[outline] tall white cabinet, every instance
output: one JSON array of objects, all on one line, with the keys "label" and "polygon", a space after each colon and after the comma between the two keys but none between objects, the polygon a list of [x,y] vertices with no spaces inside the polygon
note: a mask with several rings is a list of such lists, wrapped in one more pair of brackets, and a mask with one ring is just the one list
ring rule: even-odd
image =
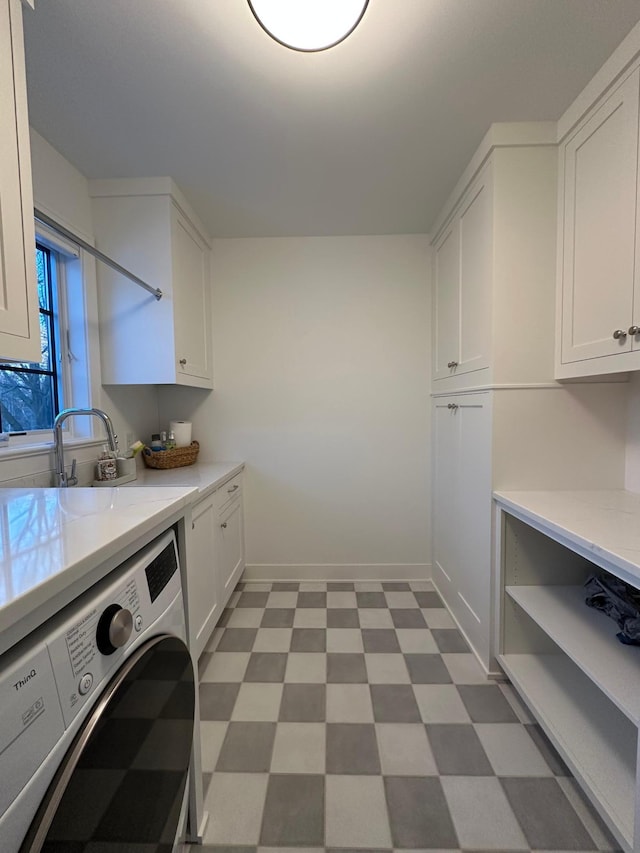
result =
[{"label": "tall white cabinet", "polygon": [[32,186],[21,5],[20,0],[0,0],[0,145],[0,359],[7,360],[39,362],[41,357],[37,286],[35,268],[35,243]]}]

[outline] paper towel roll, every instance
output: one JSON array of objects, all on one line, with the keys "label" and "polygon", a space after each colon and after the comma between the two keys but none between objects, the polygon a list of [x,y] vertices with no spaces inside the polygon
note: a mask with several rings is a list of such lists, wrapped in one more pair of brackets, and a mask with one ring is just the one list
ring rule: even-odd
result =
[{"label": "paper towel roll", "polygon": [[174,434],[177,447],[191,445],[192,437],[192,423],[187,421],[170,421],[170,429]]}]

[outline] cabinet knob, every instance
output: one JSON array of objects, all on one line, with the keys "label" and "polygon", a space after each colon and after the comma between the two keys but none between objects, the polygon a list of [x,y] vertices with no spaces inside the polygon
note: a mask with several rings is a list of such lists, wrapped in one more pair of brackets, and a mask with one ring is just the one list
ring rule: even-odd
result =
[{"label": "cabinet knob", "polygon": [[458,408],[458,404],[452,403],[448,403],[447,406],[447,408],[451,410],[455,410]]},{"label": "cabinet knob", "polygon": [[222,524],[221,522],[221,528],[222,528],[226,529],[227,527],[227,522],[223,522]]},{"label": "cabinet knob", "polygon": [[458,363],[459,362],[451,360],[453,361],[449,361],[447,365],[449,369],[450,368],[454,368],[458,366]]},{"label": "cabinet knob", "polygon": [[183,358],[179,360],[179,364],[183,366],[185,366],[187,362],[187,359],[185,358]]},{"label": "cabinet knob", "polygon": [[627,332],[621,329],[618,329],[613,332],[613,339],[618,340],[622,340],[627,337]]},{"label": "cabinet knob", "polygon": [[629,327],[628,332],[629,335],[634,336],[640,334],[640,326],[636,325],[633,325]]}]

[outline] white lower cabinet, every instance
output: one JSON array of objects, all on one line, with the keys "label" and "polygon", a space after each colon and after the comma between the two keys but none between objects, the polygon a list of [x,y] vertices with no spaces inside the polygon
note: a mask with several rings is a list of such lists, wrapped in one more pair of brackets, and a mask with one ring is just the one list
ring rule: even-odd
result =
[{"label": "white lower cabinet", "polygon": [[434,557],[433,580],[459,625],[486,668],[490,668],[491,648],[491,397],[488,392],[434,398],[434,532]]},{"label": "white lower cabinet", "polygon": [[226,604],[236,585],[239,580],[244,568],[244,546],[243,509],[241,495],[228,504],[224,510],[217,518],[216,545],[216,564],[218,568],[218,599]]}]

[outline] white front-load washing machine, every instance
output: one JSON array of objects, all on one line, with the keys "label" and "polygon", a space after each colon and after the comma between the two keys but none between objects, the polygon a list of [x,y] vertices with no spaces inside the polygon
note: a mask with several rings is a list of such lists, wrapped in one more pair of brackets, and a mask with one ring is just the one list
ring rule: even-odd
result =
[{"label": "white front-load washing machine", "polygon": [[187,814],[187,792],[194,727],[195,686],[193,662],[187,644],[179,565],[174,534],[171,530],[155,540],[0,658],[0,850],[4,853],[126,853],[139,850],[160,853],[181,850]]}]

